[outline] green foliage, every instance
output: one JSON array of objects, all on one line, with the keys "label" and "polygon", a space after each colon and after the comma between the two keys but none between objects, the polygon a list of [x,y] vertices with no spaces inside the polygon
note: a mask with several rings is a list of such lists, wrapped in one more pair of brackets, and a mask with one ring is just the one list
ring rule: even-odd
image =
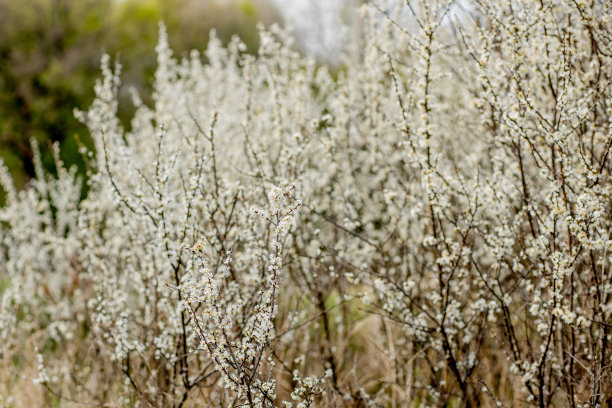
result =
[{"label": "green foliage", "polygon": [[30,139],[36,139],[41,147],[43,163],[48,170],[54,171],[50,146],[54,141],[61,144],[62,158],[68,166],[77,165],[81,174],[85,172],[84,163],[78,151],[81,145],[92,148],[86,128],[75,119],[73,113],[74,108],[86,109],[93,100],[93,85],[99,74],[99,62],[103,52],[117,56],[123,67],[123,88],[120,97],[119,117],[128,125],[127,120],[133,113],[128,90],[131,86],[141,94],[145,103],[150,102],[152,77],[156,65],[155,46],[157,42],[159,21],[164,21],[168,28],[170,45],[179,53],[205,48],[210,29],[215,28],[219,37],[225,42],[237,33],[253,52],[257,47],[257,20],[271,21],[275,17],[262,2],[250,1],[225,2],[185,0],[125,0],[120,2],[109,0],[27,0],[28,6],[24,7],[23,0],[0,0],[0,154],[12,172],[17,186],[21,188],[33,173]]}]

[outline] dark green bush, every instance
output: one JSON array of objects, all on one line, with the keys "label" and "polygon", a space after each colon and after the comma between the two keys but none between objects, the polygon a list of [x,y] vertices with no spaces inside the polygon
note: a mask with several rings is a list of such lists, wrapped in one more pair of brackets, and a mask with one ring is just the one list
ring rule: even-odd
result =
[{"label": "dark green bush", "polygon": [[[164,21],[167,26],[171,45],[179,53],[192,49],[205,49],[210,29],[215,28],[219,37],[226,42],[234,34],[238,34],[253,52],[257,46],[257,22],[275,20],[271,9],[260,1],[242,1],[226,2],[182,0],[28,0],[26,7],[23,0],[0,0],[0,155],[13,173],[17,186],[22,187],[32,173],[30,141],[33,137],[40,144],[44,163],[53,172],[50,144],[57,141],[61,146],[62,158],[67,165],[77,165],[82,174],[84,165],[78,152],[80,144],[91,147],[86,128],[75,119],[73,113],[73,108],[86,109],[93,99],[93,85],[99,74],[99,61],[103,53],[108,53],[120,60],[123,66],[122,78],[126,91],[129,86],[137,89],[147,103],[150,99],[152,76],[156,63],[155,50],[159,21]],[[121,92],[119,117],[126,122],[132,113],[129,92]]]}]

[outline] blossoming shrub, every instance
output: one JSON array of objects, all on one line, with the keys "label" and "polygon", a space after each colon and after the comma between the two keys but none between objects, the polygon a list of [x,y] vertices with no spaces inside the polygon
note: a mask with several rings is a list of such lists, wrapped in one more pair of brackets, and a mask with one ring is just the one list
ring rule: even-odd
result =
[{"label": "blossoming shrub", "polygon": [[[16,192],[3,166],[0,179],[9,199],[1,212],[2,312],[0,323],[3,360],[15,362],[36,345],[40,356],[38,380],[49,401],[138,406],[300,406],[605,406],[612,403],[612,273],[610,267],[612,108],[610,2],[512,1],[483,0],[471,3],[416,1],[385,8],[375,2],[363,9],[362,30],[337,77],[294,51],[282,29],[262,30],[259,55],[249,56],[238,39],[223,48],[213,39],[203,57],[196,52],[179,61],[173,57],[161,27],[153,107],[133,97],[137,108],[130,131],[123,130],[116,116],[120,69],[105,57],[93,107],[76,115],[89,126],[97,153],[84,152],[91,170],[87,198],[79,202],[80,182],[57,160],[58,178],[40,174],[25,191]],[[18,393],[19,375],[7,376],[3,393]]]}]

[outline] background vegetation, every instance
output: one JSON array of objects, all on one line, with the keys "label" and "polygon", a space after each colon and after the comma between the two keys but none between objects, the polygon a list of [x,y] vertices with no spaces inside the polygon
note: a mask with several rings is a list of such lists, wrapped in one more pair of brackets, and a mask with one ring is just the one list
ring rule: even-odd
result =
[{"label": "background vegetation", "polygon": [[210,0],[28,0],[26,7],[23,0],[0,0],[0,155],[5,161],[14,177],[18,187],[22,187],[28,178],[33,176],[32,153],[30,142],[33,137],[40,145],[43,163],[48,171],[55,171],[52,161],[51,142],[60,142],[62,159],[68,166],[77,165],[80,173],[84,174],[84,164],[78,152],[80,143],[92,147],[86,128],[74,118],[73,108],[86,109],[93,101],[95,80],[100,74],[100,60],[103,53],[116,56],[123,66],[122,79],[124,85],[119,96],[119,117],[126,126],[134,110],[130,100],[129,88],[134,88],[145,102],[150,102],[152,79],[156,64],[155,46],[157,42],[159,21],[164,21],[168,30],[170,44],[178,55],[192,49],[204,50],[208,41],[209,31],[214,28],[224,44],[236,33],[244,41],[251,53],[257,49],[257,22],[269,22],[277,20],[274,9],[268,2],[256,0],[217,1]]}]

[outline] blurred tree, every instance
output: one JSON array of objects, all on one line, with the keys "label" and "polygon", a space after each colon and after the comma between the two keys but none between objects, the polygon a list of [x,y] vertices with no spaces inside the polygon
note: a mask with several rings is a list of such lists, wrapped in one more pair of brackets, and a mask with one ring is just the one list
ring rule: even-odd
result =
[{"label": "blurred tree", "polygon": [[[157,40],[159,21],[164,21],[168,29],[171,46],[179,54],[188,50],[205,48],[210,28],[215,28],[220,38],[225,42],[234,34],[238,34],[253,52],[257,47],[257,21],[269,22],[276,19],[274,12],[264,1],[162,0],[27,0],[27,8],[22,0],[0,0],[0,154],[13,173],[17,186],[22,186],[32,174],[30,139],[35,138],[40,144],[44,163],[53,172],[50,148],[52,142],[59,142],[62,149],[62,159],[69,165],[77,165],[83,173],[83,163],[78,152],[79,142],[90,147],[86,129],[73,116],[73,108],[86,109],[93,99],[93,85],[99,74],[99,61],[104,52],[118,57],[124,67],[122,77],[125,88],[133,86],[140,92],[145,102],[150,101],[152,77],[156,64],[155,47]],[[120,97],[120,117],[125,120],[132,114],[132,108],[127,91]]]},{"label": "blurred tree", "polygon": [[[62,143],[64,155],[77,158],[75,134],[86,134],[86,129],[73,118],[73,107],[86,107],[93,97],[93,79],[98,75],[101,46],[110,26],[108,17],[111,4],[109,0],[29,0],[29,7],[24,7],[22,0],[0,0],[0,152],[13,172],[18,185],[23,184],[27,176],[32,174],[30,139],[35,138],[41,145],[45,162],[49,153],[49,142],[58,141]],[[79,160],[67,160],[77,164]]]}]

